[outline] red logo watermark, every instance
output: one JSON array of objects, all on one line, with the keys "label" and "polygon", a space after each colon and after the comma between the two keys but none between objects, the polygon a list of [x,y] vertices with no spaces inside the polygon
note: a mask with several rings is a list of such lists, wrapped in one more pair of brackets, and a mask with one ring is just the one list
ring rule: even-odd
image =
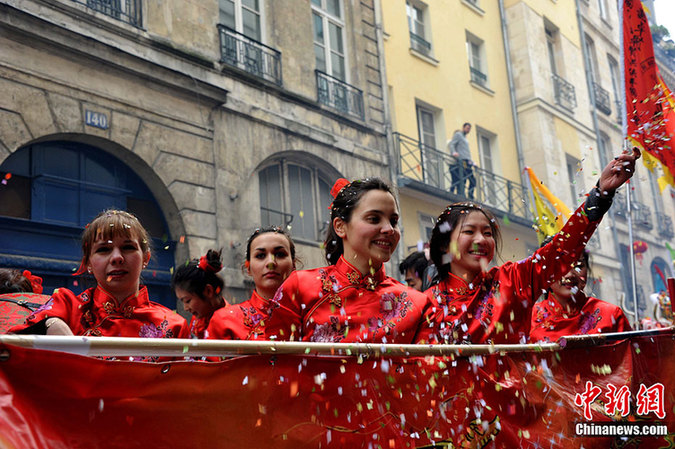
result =
[{"label": "red logo watermark", "polygon": [[[659,382],[649,387],[641,384],[635,399],[636,414],[644,416],[653,413],[660,419],[665,419],[664,389],[664,385]],[[607,399],[604,404],[604,410],[607,415],[614,415],[619,412],[622,417],[628,416],[630,409],[631,395],[628,386],[624,385],[619,388],[609,383],[603,397]],[[591,406],[602,393],[602,389],[591,382],[587,380],[584,392],[575,394],[575,405],[582,407],[585,419],[592,420]]]}]

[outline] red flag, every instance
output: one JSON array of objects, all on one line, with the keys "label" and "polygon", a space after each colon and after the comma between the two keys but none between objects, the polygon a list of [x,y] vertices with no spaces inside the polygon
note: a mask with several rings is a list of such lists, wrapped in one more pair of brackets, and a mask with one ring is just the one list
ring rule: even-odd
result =
[{"label": "red flag", "polygon": [[[222,362],[185,361],[157,363],[104,360],[72,354],[15,347],[0,343],[0,447],[32,449],[66,447],[124,448],[247,447],[304,448],[418,448],[435,443],[455,448],[610,448],[615,439],[604,436],[577,436],[578,425],[592,426],[615,419],[620,423],[663,425],[672,433],[675,429],[675,358],[674,331],[670,329],[594,346],[573,347],[574,341],[558,352],[529,351],[453,357],[405,358],[277,355],[236,357]],[[620,444],[625,449],[665,447],[664,437],[632,436]]]},{"label": "red flag", "polygon": [[653,44],[647,17],[640,0],[623,0],[623,28],[624,68],[626,87],[627,139],[632,146],[636,146],[642,150],[645,164],[652,172],[659,163],[665,175],[658,180],[662,191],[667,183],[675,186],[675,163],[673,121],[675,117],[672,106],[673,96],[659,75],[654,56]]}]

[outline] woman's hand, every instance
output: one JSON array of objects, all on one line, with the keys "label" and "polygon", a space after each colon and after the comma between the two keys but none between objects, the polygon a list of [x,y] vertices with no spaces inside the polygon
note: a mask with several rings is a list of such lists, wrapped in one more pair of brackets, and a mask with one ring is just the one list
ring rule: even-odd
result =
[{"label": "woman's hand", "polygon": [[635,171],[635,162],[640,156],[640,152],[637,148],[633,148],[632,152],[629,153],[625,152],[614,158],[604,169],[598,182],[598,187],[602,196],[611,196],[617,188],[622,185],[632,177]]},{"label": "woman's hand", "polygon": [[46,320],[45,324],[46,328],[46,335],[60,335],[73,336],[73,333],[65,321],[60,318],[56,317],[51,317]]}]

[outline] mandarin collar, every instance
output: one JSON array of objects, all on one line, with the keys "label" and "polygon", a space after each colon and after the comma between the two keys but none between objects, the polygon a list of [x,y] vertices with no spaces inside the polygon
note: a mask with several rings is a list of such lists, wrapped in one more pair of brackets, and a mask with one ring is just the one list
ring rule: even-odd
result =
[{"label": "mandarin collar", "polygon": [[249,304],[255,308],[257,310],[261,310],[266,306],[269,304],[269,300],[267,300],[263,298],[259,295],[255,289],[254,289],[252,293],[252,295],[249,301]]},{"label": "mandarin collar", "polygon": [[343,254],[335,265],[336,271],[346,277],[351,285],[361,285],[370,291],[375,290],[376,286],[382,282],[386,278],[386,274],[384,264],[378,270],[371,274],[364,275],[344,258]]},{"label": "mandarin collar", "polygon": [[453,289],[453,290],[467,292],[475,290],[481,285],[485,276],[483,272],[479,273],[470,283],[460,277],[453,274],[449,272],[445,282],[447,291]]},{"label": "mandarin collar", "polygon": [[146,286],[140,286],[139,291],[135,294],[131,295],[120,302],[119,302],[109,293],[99,286],[94,289],[93,295],[94,302],[97,306],[117,309],[121,311],[130,307],[136,308],[149,305],[149,300]]},{"label": "mandarin collar", "polygon": [[560,315],[565,314],[569,316],[574,316],[580,313],[584,306],[588,300],[588,297],[583,292],[579,292],[575,302],[568,301],[569,307],[567,308],[561,303],[556,295],[551,291],[550,296],[552,300],[553,306]]}]

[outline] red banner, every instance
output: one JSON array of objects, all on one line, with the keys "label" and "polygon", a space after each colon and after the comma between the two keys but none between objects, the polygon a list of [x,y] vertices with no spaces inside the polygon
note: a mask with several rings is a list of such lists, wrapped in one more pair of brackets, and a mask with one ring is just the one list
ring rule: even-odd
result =
[{"label": "red banner", "polygon": [[623,0],[623,30],[624,68],[626,88],[627,135],[631,145],[639,147],[643,152],[645,165],[652,171],[658,163],[662,166],[664,176],[658,180],[662,191],[667,182],[675,187],[675,156],[673,139],[675,135],[672,122],[675,118],[673,111],[673,96],[659,75],[654,55],[653,43],[647,18],[640,0]]},{"label": "red banner", "polygon": [[0,344],[0,448],[116,448],[257,447],[294,448],[339,447],[406,448],[437,444],[454,448],[500,447],[629,448],[668,447],[663,437],[631,437],[627,440],[598,436],[577,436],[578,431],[593,432],[604,422],[634,423],[633,429],[645,425],[666,425],[671,435],[675,429],[675,331],[668,329],[654,334],[591,347],[568,348],[550,353],[533,351],[482,356],[405,359],[297,356],[241,356],[221,362],[184,361],[156,363],[105,360],[57,352],[22,348]]}]

